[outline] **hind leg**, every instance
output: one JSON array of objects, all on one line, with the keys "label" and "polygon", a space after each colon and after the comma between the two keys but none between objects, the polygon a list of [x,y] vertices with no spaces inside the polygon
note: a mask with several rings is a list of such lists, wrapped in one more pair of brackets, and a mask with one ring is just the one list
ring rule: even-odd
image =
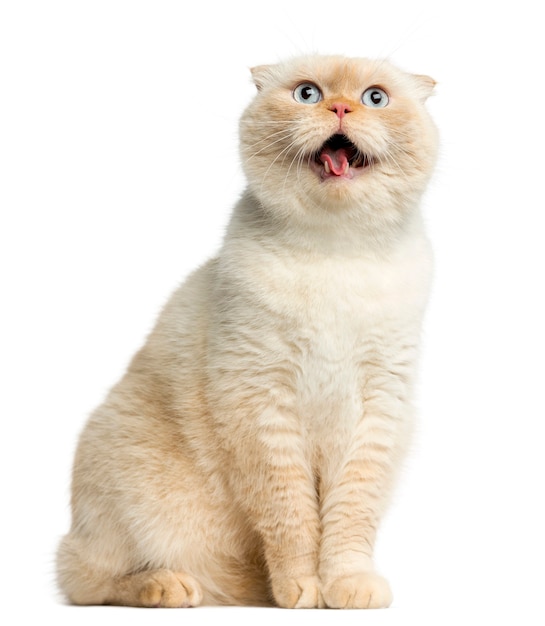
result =
[{"label": "hind leg", "polygon": [[[200,584],[191,576],[185,573],[163,569],[156,569],[141,571],[131,574],[120,575],[112,574],[121,564],[114,553],[109,554],[109,559],[104,559],[106,555],[102,551],[102,564],[98,566],[96,560],[98,554],[93,550],[85,549],[83,542],[68,534],[60,545],[58,557],[58,574],[60,587],[73,604],[89,605],[106,604],[145,607],[189,607],[197,606],[202,602],[203,596]],[[115,567],[109,570],[104,568],[108,564]]]}]

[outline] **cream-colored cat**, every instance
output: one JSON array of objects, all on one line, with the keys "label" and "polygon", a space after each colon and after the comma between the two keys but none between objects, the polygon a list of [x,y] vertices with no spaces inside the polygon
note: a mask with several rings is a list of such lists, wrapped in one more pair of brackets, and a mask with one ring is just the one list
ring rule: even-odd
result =
[{"label": "cream-colored cat", "polygon": [[73,474],[73,525],[58,549],[58,575],[61,588],[73,603],[174,607],[204,604],[274,604],[284,607],[386,607],[393,599],[387,581],[374,571],[373,554],[375,535],[412,427],[411,393],[422,316],[427,300],[431,257],[418,206],[434,164],[437,135],[423,104],[435,85],[429,77],[406,74],[384,61],[311,56],[252,70],[258,93],[243,115],[240,128],[242,160],[249,186],[235,208],[220,254],[192,274],[169,301],[147,341],[101,407],[91,416],[78,445]]}]

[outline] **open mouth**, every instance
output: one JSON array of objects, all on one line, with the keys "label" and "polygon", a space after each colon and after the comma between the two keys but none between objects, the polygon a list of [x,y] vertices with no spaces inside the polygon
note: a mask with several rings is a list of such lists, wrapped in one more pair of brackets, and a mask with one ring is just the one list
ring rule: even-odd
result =
[{"label": "open mouth", "polygon": [[362,152],[345,134],[335,134],[328,139],[314,156],[314,165],[322,179],[335,177],[352,178],[357,173],[370,165],[372,161],[371,157]]}]

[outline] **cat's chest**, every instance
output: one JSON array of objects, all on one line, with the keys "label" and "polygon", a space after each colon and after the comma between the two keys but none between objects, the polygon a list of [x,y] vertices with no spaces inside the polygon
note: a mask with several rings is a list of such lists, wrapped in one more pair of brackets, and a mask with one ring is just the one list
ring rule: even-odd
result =
[{"label": "cat's chest", "polygon": [[427,298],[429,267],[427,251],[416,245],[384,259],[364,258],[291,256],[279,254],[254,258],[254,263],[243,275],[253,302],[261,335],[275,337],[274,350],[286,350],[285,356],[294,362],[299,370],[305,372],[305,380],[314,381],[315,386],[323,388],[329,384],[352,384],[358,374],[357,370],[378,343],[383,345],[399,341],[398,330],[417,326]]},{"label": "cat's chest", "polygon": [[378,336],[385,336],[395,327],[407,327],[418,323],[426,303],[430,270],[430,256],[426,241],[414,240],[389,255],[380,257],[364,256],[291,254],[281,249],[264,250],[258,246],[248,245],[247,249],[238,248],[228,260],[223,280],[230,287],[224,294],[223,309],[232,321],[227,328],[242,324],[247,332],[259,334],[254,339],[263,343],[263,353],[272,352],[281,358],[280,351],[291,351],[290,358],[321,363],[318,367],[361,360],[361,353]]},{"label": "cat's chest", "polygon": [[[224,283],[232,285],[224,292],[221,326],[224,330],[222,345],[233,351],[231,343],[241,336],[248,348],[245,354],[246,374],[266,381],[266,387],[286,396],[283,401],[294,406],[297,415],[314,427],[321,424],[316,433],[328,432],[342,423],[347,427],[356,422],[362,411],[362,389],[369,365],[377,359],[377,354],[395,353],[400,342],[412,344],[414,338],[407,335],[417,332],[420,318],[426,299],[430,259],[424,251],[415,246],[411,251],[384,259],[333,257],[315,257],[255,252],[234,256]],[[225,364],[226,356],[221,352],[221,362]]]},{"label": "cat's chest", "polygon": [[385,320],[403,320],[417,316],[422,310],[426,300],[428,287],[429,265],[425,252],[416,248],[409,252],[384,259],[354,258],[281,258],[271,259],[258,273],[257,289],[260,298],[272,312],[291,323],[293,329],[312,340],[316,347],[323,343],[325,352],[331,354],[353,346]]}]

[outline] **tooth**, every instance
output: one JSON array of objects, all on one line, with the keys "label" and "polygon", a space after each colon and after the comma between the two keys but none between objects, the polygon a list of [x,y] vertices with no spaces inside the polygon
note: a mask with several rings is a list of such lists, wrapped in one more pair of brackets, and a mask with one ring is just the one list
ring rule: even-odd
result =
[{"label": "tooth", "polygon": [[347,161],[343,174],[346,175],[347,175],[349,171],[350,167],[349,161],[348,163]]},{"label": "tooth", "polygon": [[327,161],[325,161],[324,164],[324,169],[327,174],[329,174],[330,173],[330,169],[329,165]]}]

